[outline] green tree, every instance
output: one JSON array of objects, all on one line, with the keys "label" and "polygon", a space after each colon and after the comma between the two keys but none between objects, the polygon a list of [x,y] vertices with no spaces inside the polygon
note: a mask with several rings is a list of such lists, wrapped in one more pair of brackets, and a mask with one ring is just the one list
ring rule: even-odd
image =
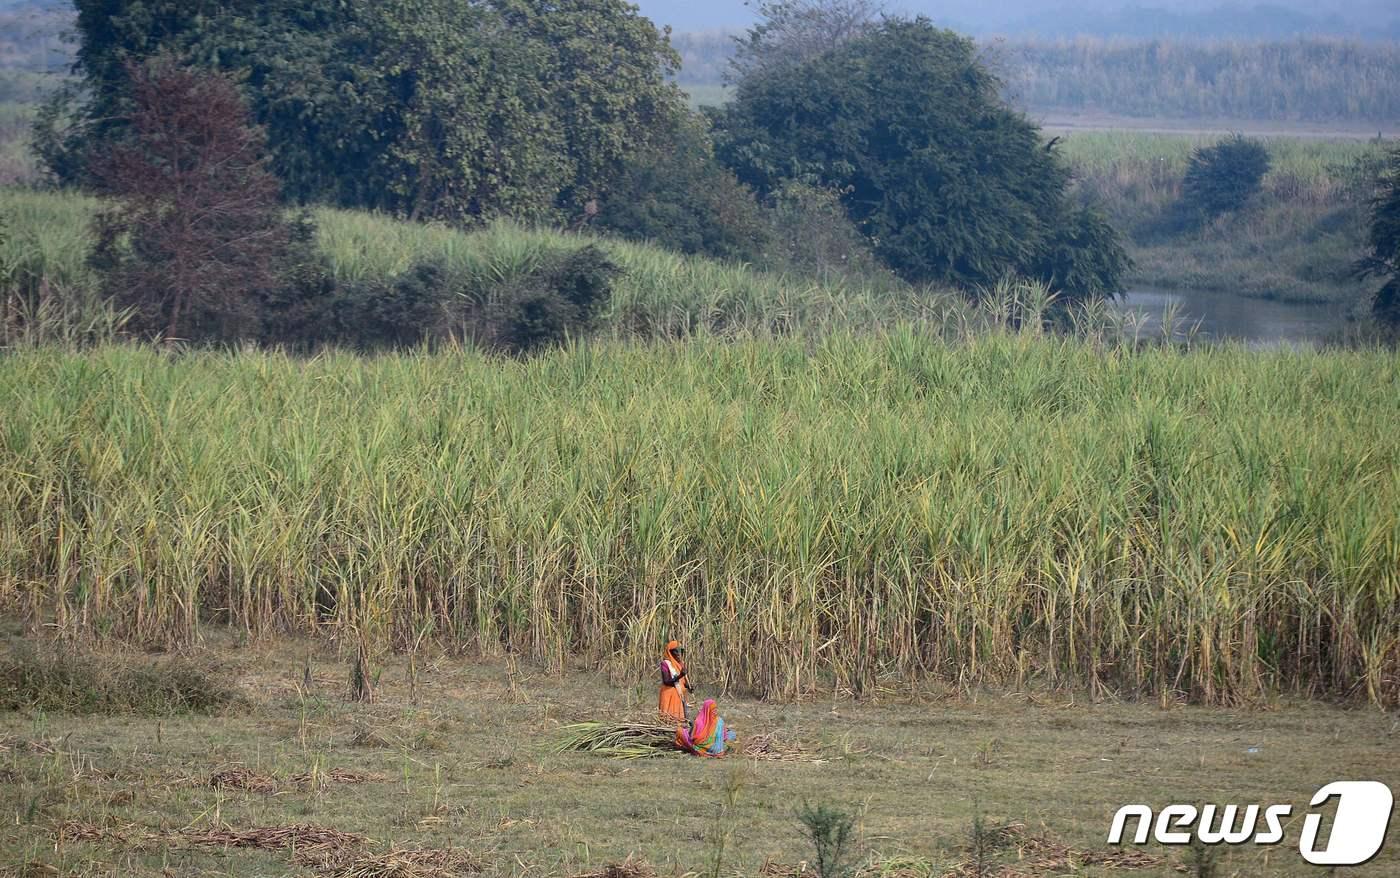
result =
[{"label": "green tree", "polygon": [[1363,277],[1377,277],[1382,283],[1373,300],[1373,313],[1378,322],[1391,328],[1400,329],[1400,148],[1389,152],[1386,168],[1381,177],[1379,190],[1372,203],[1367,256],[1360,267]]},{"label": "green tree", "polygon": [[42,160],[61,183],[90,183],[91,161],[123,134],[133,94],[127,67],[165,53],[192,65],[223,72],[237,72],[254,117],[268,132],[273,166],[289,196],[302,200],[329,200],[336,187],[337,172],[356,176],[362,169],[352,164],[360,152],[354,119],[342,118],[345,91],[340,88],[344,58],[335,51],[339,35],[354,18],[350,3],[339,0],[74,0],[78,43],[74,68],[81,86],[57,92],[35,125]]},{"label": "green tree", "polygon": [[517,35],[538,51],[542,61],[530,71],[545,89],[547,113],[562,134],[572,166],[572,176],[560,190],[561,203],[572,210],[605,193],[627,159],[673,131],[678,115],[685,113],[685,96],[671,80],[680,67],[680,57],[669,44],[669,28],[660,31],[627,0],[490,0],[489,5],[500,17],[509,33]]},{"label": "green tree", "polygon": [[1183,184],[1182,196],[1185,207],[1208,219],[1241,209],[1251,197],[1259,191],[1270,166],[1269,150],[1260,141],[1237,134],[1211,146],[1198,148],[1192,152]]},{"label": "green tree", "polygon": [[291,199],[384,209],[408,216],[470,222],[504,214],[561,220],[608,189],[628,158],[646,147],[684,106],[679,90],[666,77],[680,63],[666,37],[624,0],[558,0],[545,4],[520,0],[228,0],[77,0],[78,65],[86,94],[71,130],[55,130],[65,115],[51,108],[41,140],[50,169],[67,181],[82,181],[88,160],[118,135],[131,89],[124,64],[167,51],[192,64],[238,75],[257,121],[266,127],[275,169]]},{"label": "green tree", "polygon": [[550,216],[558,194],[574,175],[566,132],[550,118],[548,86],[538,75],[548,62],[545,50],[515,29],[502,29],[490,10],[455,0],[392,0],[361,6],[353,26],[344,29],[339,52],[350,59],[372,59],[372,63],[348,62],[339,75],[349,86],[339,115],[372,133],[376,144],[365,146],[359,177],[340,181],[341,203],[371,207],[415,218],[438,218],[463,223],[506,215],[535,219]]},{"label": "green tree", "polygon": [[1031,274],[1044,282],[1053,290],[1067,291],[1073,295],[1084,297],[1111,297],[1119,291],[1115,282],[1130,270],[1132,263],[1118,233],[1096,208],[1082,207],[1065,211],[1059,220],[1055,222]]},{"label": "green tree", "polygon": [[670,137],[662,139],[627,162],[615,186],[600,203],[596,226],[632,240],[651,241],[674,251],[753,262],[762,260],[770,237],[765,217],[753,194],[716,160],[708,131],[701,119],[691,117],[680,120]]},{"label": "green tree", "polygon": [[736,82],[776,67],[808,61],[836,48],[845,42],[868,31],[883,13],[884,5],[876,0],[759,0],[755,5],[759,22],[736,42],[727,78]]},{"label": "green tree", "polygon": [[1054,270],[1066,260],[1056,251],[1117,243],[1111,230],[1067,209],[1068,170],[1042,142],[1037,127],[1000,100],[1000,83],[979,60],[973,41],[919,19],[890,19],[812,59],[760,71],[739,81],[735,99],[719,118],[719,155],[742,179],[765,196],[792,179],[843,192],[847,212],[891,270],[912,281],[946,281],[970,287],[991,283],[1009,273],[1040,277],[1070,296],[1117,291],[1125,261],[1113,254],[1074,259],[1075,271]]}]

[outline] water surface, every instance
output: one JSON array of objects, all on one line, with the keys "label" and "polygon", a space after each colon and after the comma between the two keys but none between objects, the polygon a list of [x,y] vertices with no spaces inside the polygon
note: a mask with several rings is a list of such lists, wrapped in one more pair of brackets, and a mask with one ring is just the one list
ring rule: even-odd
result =
[{"label": "water surface", "polygon": [[1339,304],[1302,304],[1250,298],[1227,292],[1183,289],[1169,290],[1139,287],[1130,290],[1120,302],[1120,307],[1143,314],[1143,335],[1160,334],[1162,316],[1174,303],[1177,309],[1178,332],[1199,324],[1198,338],[1240,340],[1255,346],[1316,344],[1343,326],[1345,305]]}]

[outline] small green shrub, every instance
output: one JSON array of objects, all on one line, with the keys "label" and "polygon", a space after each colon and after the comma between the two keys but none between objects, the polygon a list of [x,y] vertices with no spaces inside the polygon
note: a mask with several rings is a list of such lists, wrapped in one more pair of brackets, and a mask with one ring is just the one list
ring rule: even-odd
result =
[{"label": "small green shrub", "polygon": [[819,878],[848,878],[854,873],[852,857],[855,842],[854,817],[852,813],[824,804],[814,806],[804,803],[797,816],[814,848],[814,864]]},{"label": "small green shrub", "polygon": [[1268,149],[1262,142],[1236,134],[1212,146],[1197,148],[1190,157],[1182,188],[1183,204],[1187,210],[1208,219],[1241,209],[1260,189],[1271,163]]},{"label": "small green shrub", "polygon": [[988,827],[980,807],[975,807],[974,814],[969,830],[967,850],[969,859],[968,865],[972,878],[982,878],[991,874],[995,864],[996,854],[1002,843],[998,830]]},{"label": "small green shrub", "polygon": [[603,249],[591,244],[572,251],[548,251],[509,268],[497,266],[487,270],[452,264],[438,257],[426,257],[395,276],[337,279],[324,257],[308,252],[266,313],[264,341],[303,348],[332,344],[363,350],[399,349],[455,338],[468,338],[490,349],[520,354],[591,331],[623,271]]},{"label": "small green shrub", "polygon": [[610,299],[614,281],[621,275],[621,269],[601,247],[591,244],[576,251],[549,259],[538,269],[501,285],[478,298],[488,304],[479,316],[465,321],[475,334],[476,340],[490,347],[515,354],[521,354],[564,341],[570,335],[585,334],[592,329],[597,315]]},{"label": "small green shrub", "polygon": [[388,283],[371,285],[370,292],[359,297],[355,331],[361,336],[359,340],[362,345],[397,348],[412,346],[437,333],[442,324],[447,304],[454,291],[454,279],[445,266],[438,262],[424,262],[414,266],[407,272]]},{"label": "small green shrub", "polygon": [[1185,858],[1186,862],[1185,867],[1188,874],[1194,878],[1216,878],[1220,872],[1220,849],[1204,843],[1197,837],[1193,836],[1191,844],[1187,849]]},{"label": "small green shrub", "polygon": [[56,647],[38,647],[22,643],[0,657],[0,710],[34,709],[79,714],[135,714],[161,717],[183,713],[215,713],[237,700],[236,692],[212,671],[188,660],[175,658],[143,663]]},{"label": "small green shrub", "polygon": [[329,259],[317,244],[317,224],[310,210],[303,210],[291,221],[286,269],[281,283],[267,289],[260,304],[261,342],[297,348],[306,348],[329,339],[336,319],[337,298],[341,291]]}]

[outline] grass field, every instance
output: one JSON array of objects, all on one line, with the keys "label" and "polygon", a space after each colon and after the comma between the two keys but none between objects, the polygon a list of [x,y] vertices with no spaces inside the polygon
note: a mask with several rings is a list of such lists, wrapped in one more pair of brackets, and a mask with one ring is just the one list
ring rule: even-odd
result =
[{"label": "grass field", "polygon": [[[0,818],[0,874],[31,876],[326,876],[389,878],[603,874],[610,863],[650,864],[662,875],[793,875],[814,857],[794,814],[801,802],[828,803],[858,814],[856,862],[865,878],[967,878],[972,821],[979,813],[990,831],[1021,823],[990,856],[986,876],[1170,876],[1192,861],[1187,852],[1148,845],[1138,869],[1083,862],[1113,851],[1104,844],[1113,811],[1130,802],[1292,803],[1286,844],[1226,853],[1215,875],[1314,876],[1296,852],[1299,829],[1312,791],[1337,778],[1371,778],[1400,787],[1394,715],[1287,702],[1251,710],[1097,702],[1065,696],[899,687],[879,690],[864,701],[824,698],[784,704],[721,697],[722,711],[740,736],[737,752],[719,762],[679,755],[621,761],[594,754],[551,752],[569,721],[640,715],[656,701],[650,678],[502,662],[469,662],[436,652],[375,659],[379,699],[373,706],[345,701],[345,664],[332,648],[285,641],[249,646],[216,636],[198,656],[244,694],[244,704],[224,714],[153,717],[0,712]],[[274,830],[291,826],[308,842],[334,831],[366,837],[335,867],[314,866],[335,849],[281,847]],[[389,871],[384,853],[390,849],[456,849],[456,871]],[[1395,825],[1379,859],[1347,874],[1383,877],[1400,867]],[[708,688],[714,658],[695,654],[696,680]],[[766,754],[744,756],[760,735],[771,742]]]},{"label": "grass field", "polygon": [[706,106],[722,106],[730,101],[730,89],[723,85],[687,85],[682,87],[688,97],[690,106],[694,109]]},{"label": "grass field", "polygon": [[[1117,311],[1082,316],[1078,337],[1047,333],[1036,308],[993,297],[984,305],[891,282],[785,276],[603,240],[624,270],[595,338],[523,360],[449,346],[372,356],[91,344],[113,320],[85,258],[94,199],[5,188],[3,263],[16,269],[0,346],[0,878],[222,876],[609,878],[903,878],[1318,875],[1295,852],[1309,796],[1339,778],[1400,782],[1400,353],[1383,349],[1264,350],[1144,341]],[[1271,139],[1275,165],[1254,205],[1195,234],[1162,233],[1196,136],[1074,133],[1061,146],[1086,189],[1133,235],[1139,282],[1359,303],[1362,292],[1346,275],[1356,255],[1373,144]],[[475,233],[318,209],[319,244],[338,280],[390,279],[423,262],[445,263],[467,277],[511,278],[555,250],[595,239],[500,224]],[[741,740],[725,762],[668,754],[636,761],[555,749],[573,722],[648,717],[658,644],[684,639],[702,696],[716,696]],[[1187,850],[1112,851],[1103,843],[1115,809],[1133,802],[1293,803],[1286,845],[1225,852],[1213,871]],[[817,876],[795,812],[807,802],[856,814],[855,871]],[[61,317],[71,337],[8,337],[11,305]],[[1400,873],[1399,823],[1386,849],[1358,877]],[[47,668],[25,657],[37,643],[72,658]],[[32,174],[0,145],[0,176]],[[375,690],[372,704],[347,699],[353,678]]]}]

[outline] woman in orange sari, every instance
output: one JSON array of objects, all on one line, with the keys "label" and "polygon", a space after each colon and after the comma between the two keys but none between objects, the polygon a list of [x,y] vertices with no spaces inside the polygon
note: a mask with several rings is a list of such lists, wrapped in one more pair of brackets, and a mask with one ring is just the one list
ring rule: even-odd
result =
[{"label": "woman in orange sari", "polygon": [[687,721],[685,703],[688,687],[686,680],[686,671],[683,660],[684,650],[677,640],[666,643],[665,653],[660,665],[661,682],[658,708],[661,713],[683,723]]}]

